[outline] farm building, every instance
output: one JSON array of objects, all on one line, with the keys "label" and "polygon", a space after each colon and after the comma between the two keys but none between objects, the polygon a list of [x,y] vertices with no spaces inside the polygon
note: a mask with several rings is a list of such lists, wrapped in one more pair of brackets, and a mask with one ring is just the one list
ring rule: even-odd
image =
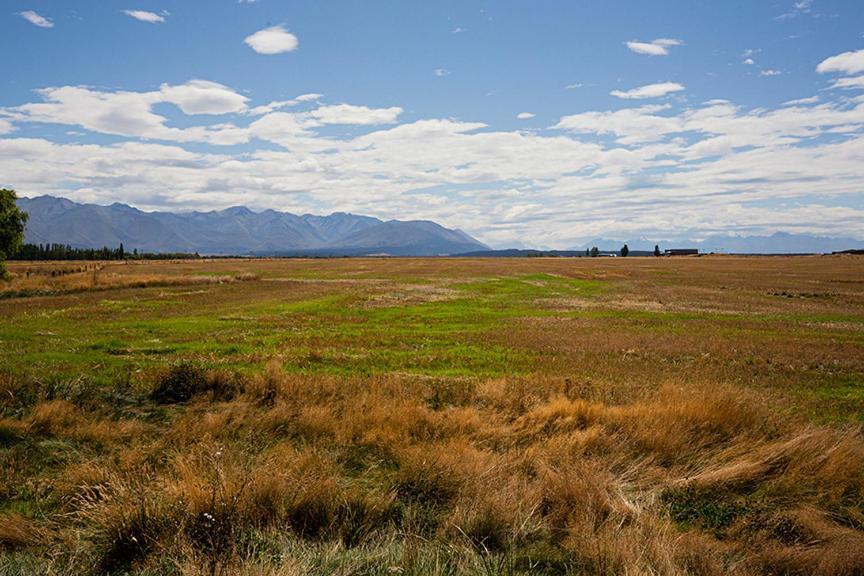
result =
[{"label": "farm building", "polygon": [[699,250],[694,248],[678,248],[676,249],[667,249],[663,252],[665,256],[674,256],[695,255],[699,255]]}]

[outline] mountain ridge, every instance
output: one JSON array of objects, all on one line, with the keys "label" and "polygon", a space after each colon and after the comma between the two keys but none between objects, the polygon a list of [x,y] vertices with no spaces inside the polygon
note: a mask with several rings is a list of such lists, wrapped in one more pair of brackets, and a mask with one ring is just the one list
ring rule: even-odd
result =
[{"label": "mountain ridge", "polygon": [[374,217],[338,212],[325,216],[310,214],[299,215],[270,209],[255,213],[246,206],[234,206],[221,210],[181,212],[146,212],[118,201],[110,205],[81,204],[62,197],[46,196],[18,199],[18,206],[30,214],[25,233],[26,242],[35,244],[60,243],[82,248],[123,245],[129,250],[136,249],[147,252],[196,252],[212,255],[264,255],[295,254],[362,255],[368,253],[423,256],[460,253],[489,247],[461,231],[449,229],[431,221],[385,221]]}]

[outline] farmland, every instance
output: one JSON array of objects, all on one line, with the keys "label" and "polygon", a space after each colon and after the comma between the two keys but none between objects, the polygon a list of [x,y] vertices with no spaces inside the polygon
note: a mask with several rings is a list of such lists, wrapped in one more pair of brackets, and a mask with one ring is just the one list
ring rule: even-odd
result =
[{"label": "farmland", "polygon": [[0,287],[0,574],[765,574],[858,574],[864,568],[864,259],[855,256],[712,258],[367,259],[273,259],[88,263],[9,263],[13,279]]}]

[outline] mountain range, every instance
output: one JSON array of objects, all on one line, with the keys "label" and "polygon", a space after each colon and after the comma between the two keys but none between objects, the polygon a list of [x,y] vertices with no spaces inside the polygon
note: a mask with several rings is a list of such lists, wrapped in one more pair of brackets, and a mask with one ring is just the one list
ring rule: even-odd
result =
[{"label": "mountain range", "polygon": [[173,213],[169,212],[146,212],[125,204],[115,203],[108,206],[78,203],[59,197],[42,196],[18,199],[18,206],[29,214],[24,241],[34,244],[60,243],[79,248],[117,247],[122,243],[128,252],[134,249],[143,252],[196,252],[206,255],[348,255],[383,254],[402,256],[423,256],[451,254],[487,249],[485,245],[462,231],[445,228],[431,221],[384,221],[376,218],[339,212],[327,216],[299,215],[271,210],[255,212],[245,207],[233,207],[218,211]]},{"label": "mountain range", "polygon": [[[339,212],[324,216],[307,214],[299,215],[272,210],[257,212],[241,206],[206,212],[146,212],[125,204],[115,203],[108,206],[77,203],[61,197],[42,196],[18,199],[18,205],[30,215],[26,230],[26,242],[37,244],[60,243],[79,248],[117,247],[122,242],[127,250],[137,249],[142,252],[197,252],[204,255],[253,255],[356,256],[374,254],[401,256],[451,255],[469,253],[476,255],[542,255],[531,250],[493,250],[460,230],[449,229],[430,221],[385,221],[372,217]],[[576,255],[595,245],[603,251],[618,251],[625,242],[633,253],[653,251],[655,243],[662,248],[698,248],[700,252],[752,254],[827,253],[852,249],[864,249],[864,241],[852,238],[830,237],[778,232],[768,236],[712,236],[699,240],[676,239],[658,241],[642,238],[623,241],[600,237],[570,250]],[[566,249],[556,255],[572,255]]]}]

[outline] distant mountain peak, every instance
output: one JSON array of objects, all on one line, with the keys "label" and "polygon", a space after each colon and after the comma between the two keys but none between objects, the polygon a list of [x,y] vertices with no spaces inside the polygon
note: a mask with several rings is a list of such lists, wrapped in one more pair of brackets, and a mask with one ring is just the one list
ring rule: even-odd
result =
[{"label": "distant mountain peak", "polygon": [[19,206],[31,215],[26,232],[26,241],[37,243],[61,243],[84,248],[124,245],[127,249],[152,252],[198,252],[204,254],[249,255],[358,255],[376,253],[399,255],[425,255],[452,254],[484,249],[485,245],[461,231],[451,230],[429,221],[382,221],[373,217],[337,212],[324,216],[306,214],[302,216],[273,210],[255,212],[244,206],[233,206],[222,210],[205,212],[146,212],[119,202],[107,206],[76,203],[63,197],[19,198]]}]

